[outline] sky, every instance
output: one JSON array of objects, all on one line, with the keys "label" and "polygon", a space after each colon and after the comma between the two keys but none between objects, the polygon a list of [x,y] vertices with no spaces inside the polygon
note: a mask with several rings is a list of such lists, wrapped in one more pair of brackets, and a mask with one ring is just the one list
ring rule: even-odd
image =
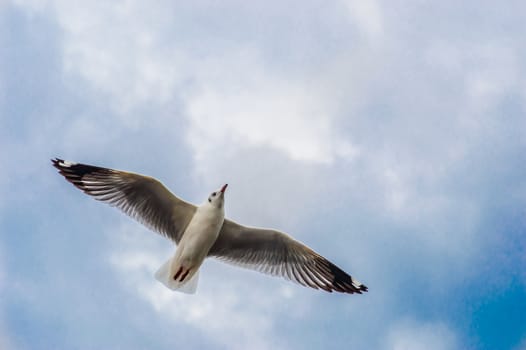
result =
[{"label": "sky", "polygon": [[[0,297],[0,349],[172,349],[176,348],[253,349],[308,349],[331,348],[386,349],[526,349],[526,34],[524,2],[395,0],[287,1],[128,1],[0,0]],[[174,253],[175,245],[112,208],[84,195],[56,173],[49,160],[55,157],[155,176],[179,196],[198,205],[223,183],[229,183],[225,216],[246,225],[279,228],[305,243],[370,287],[365,295],[329,294],[209,259],[202,267],[197,295],[173,293],[154,279],[155,270]]]}]

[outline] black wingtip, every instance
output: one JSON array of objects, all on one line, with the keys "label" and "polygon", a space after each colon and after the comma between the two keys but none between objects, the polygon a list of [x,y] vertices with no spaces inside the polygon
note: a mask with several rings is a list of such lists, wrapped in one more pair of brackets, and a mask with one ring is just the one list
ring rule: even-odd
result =
[{"label": "black wingtip", "polygon": [[357,285],[357,287],[353,282],[353,287],[354,287],[352,292],[351,293],[363,294],[364,292],[368,292],[368,287],[362,284]]},{"label": "black wingtip", "polygon": [[64,161],[64,160],[57,157],[51,159],[52,165],[57,168],[61,167],[60,166],[60,163],[63,163]]},{"label": "black wingtip", "polygon": [[333,276],[331,288],[338,292],[344,293],[355,294],[361,294],[368,291],[368,287],[362,284],[358,281],[354,279],[349,275],[338,267],[332,263],[324,259],[320,262],[325,265],[331,273],[332,277]]}]

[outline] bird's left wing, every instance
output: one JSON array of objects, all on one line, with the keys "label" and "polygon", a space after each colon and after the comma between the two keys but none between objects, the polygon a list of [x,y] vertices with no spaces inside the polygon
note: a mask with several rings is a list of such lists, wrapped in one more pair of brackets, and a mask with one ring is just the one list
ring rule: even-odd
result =
[{"label": "bird's left wing", "polygon": [[175,196],[160,182],[153,178],[133,173],[83,164],[68,162],[57,158],[52,160],[53,164],[66,179],[82,191],[98,200],[103,201],[118,208],[125,213],[152,229],[162,234],[178,243],[183,233],[196,210],[195,206]]},{"label": "bird's left wing", "polygon": [[302,243],[281,232],[275,230],[247,227],[226,219],[215,243],[210,250],[208,255],[239,266],[253,269],[267,274],[280,276],[298,283],[315,289],[319,288],[329,292],[335,291],[345,293],[361,293],[367,291],[367,287],[349,275],[332,263]]}]

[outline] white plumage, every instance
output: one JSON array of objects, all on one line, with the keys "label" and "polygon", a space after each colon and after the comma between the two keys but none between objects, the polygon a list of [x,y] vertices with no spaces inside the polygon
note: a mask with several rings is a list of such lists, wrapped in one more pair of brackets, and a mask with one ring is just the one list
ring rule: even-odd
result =
[{"label": "white plumage", "polygon": [[227,185],[212,193],[202,205],[196,206],[176,197],[156,179],[133,173],[66,161],[57,158],[52,160],[53,164],[66,179],[87,194],[118,208],[147,226],[173,240],[177,245],[175,255],[160,267],[154,276],[168,288],[187,293],[195,293],[197,286],[200,266],[207,257],[214,257],[233,264],[291,280],[302,285],[331,292],[358,293],[367,292],[367,287],[302,243],[281,232],[275,230],[243,226],[225,218],[224,211],[224,196]]}]

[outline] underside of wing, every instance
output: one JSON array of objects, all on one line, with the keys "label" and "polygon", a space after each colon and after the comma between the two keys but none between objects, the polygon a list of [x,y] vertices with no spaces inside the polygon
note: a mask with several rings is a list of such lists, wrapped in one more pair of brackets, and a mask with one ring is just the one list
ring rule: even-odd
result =
[{"label": "underside of wing", "polygon": [[65,179],[84,192],[98,200],[105,202],[118,208],[128,215],[136,219],[151,229],[162,234],[178,243],[185,229],[196,210],[195,206],[180,199],[171,193],[167,188],[154,178],[133,173],[83,164],[68,162],[57,158],[52,160],[53,165]]},{"label": "underside of wing", "polygon": [[328,260],[300,242],[281,232],[275,230],[247,227],[226,219],[217,240],[208,255],[230,263],[272,275],[280,276],[305,286],[330,292],[355,293],[360,294],[367,291],[367,287],[346,273]]}]

